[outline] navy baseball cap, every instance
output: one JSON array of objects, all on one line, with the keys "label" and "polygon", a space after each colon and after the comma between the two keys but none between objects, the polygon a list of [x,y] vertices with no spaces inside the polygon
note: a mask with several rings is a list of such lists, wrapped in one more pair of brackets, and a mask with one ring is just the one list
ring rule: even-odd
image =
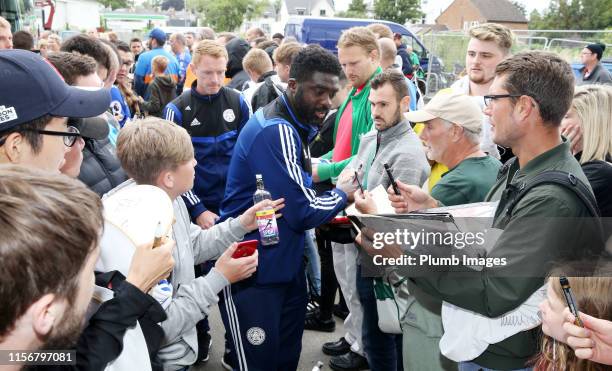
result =
[{"label": "navy baseball cap", "polygon": [[149,38],[153,38],[161,42],[165,42],[166,40],[166,33],[162,30],[159,28],[155,28],[151,30],[148,36]]},{"label": "navy baseball cap", "polygon": [[109,89],[88,90],[67,85],[57,70],[47,61],[38,54],[24,50],[0,50],[0,80],[2,84],[0,91],[0,132],[5,131],[19,125],[47,115],[59,117],[67,117],[82,118],[98,116],[109,108],[111,98]]}]

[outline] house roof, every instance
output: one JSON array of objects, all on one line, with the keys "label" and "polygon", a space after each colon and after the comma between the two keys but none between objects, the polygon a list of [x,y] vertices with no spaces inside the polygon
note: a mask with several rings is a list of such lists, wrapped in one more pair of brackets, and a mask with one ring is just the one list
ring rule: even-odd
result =
[{"label": "house roof", "polygon": [[473,5],[479,10],[484,18],[488,21],[506,22],[527,23],[528,21],[526,17],[519,8],[508,0],[470,0]]},{"label": "house roof", "polygon": [[[297,15],[297,8],[304,9],[306,14],[310,14],[312,7],[320,0],[284,0],[290,15]],[[323,0],[329,4],[332,9],[334,8],[333,0]]]}]

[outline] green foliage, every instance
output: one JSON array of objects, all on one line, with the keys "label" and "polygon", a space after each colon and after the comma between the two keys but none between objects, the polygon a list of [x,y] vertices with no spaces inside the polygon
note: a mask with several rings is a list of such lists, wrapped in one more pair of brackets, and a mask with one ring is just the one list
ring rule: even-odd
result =
[{"label": "green foliage", "polygon": [[415,21],[422,18],[423,14],[420,10],[420,0],[375,0],[374,7],[374,12],[377,19],[385,20],[395,22],[400,24],[404,24],[408,21]]},{"label": "green foliage", "polygon": [[363,0],[352,0],[347,11],[335,13],[337,17],[352,18],[367,18],[367,6]]},{"label": "green foliage", "polygon": [[548,8],[541,15],[536,11],[531,12],[529,27],[531,29],[596,30],[606,29],[612,25],[612,5],[610,0],[552,0]]},{"label": "green foliage", "polygon": [[527,16],[527,11],[525,5],[522,4],[515,0],[512,0],[511,3],[517,7],[521,12],[523,15]]},{"label": "green foliage", "polygon": [[212,27],[216,32],[231,31],[235,31],[245,20],[249,20],[261,16],[269,4],[268,0],[217,0],[213,1],[207,0],[188,0],[188,8],[201,15],[202,24]]},{"label": "green foliage", "polygon": [[184,9],[184,0],[164,0],[161,4],[162,11],[163,10],[167,10],[171,8],[176,9],[174,10],[180,11]]},{"label": "green foliage", "polygon": [[111,8],[113,10],[121,8],[127,8],[128,4],[127,0],[99,0],[99,2],[107,8]]}]

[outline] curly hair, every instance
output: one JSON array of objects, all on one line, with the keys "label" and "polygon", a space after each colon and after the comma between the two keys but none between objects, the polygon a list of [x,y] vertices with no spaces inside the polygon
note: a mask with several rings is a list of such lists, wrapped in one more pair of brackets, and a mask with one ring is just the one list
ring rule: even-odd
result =
[{"label": "curly hair", "polygon": [[309,45],[302,49],[295,57],[291,66],[290,73],[290,78],[294,79],[298,82],[308,81],[315,72],[327,73],[339,76],[342,69],[336,56],[325,49],[318,45]]}]

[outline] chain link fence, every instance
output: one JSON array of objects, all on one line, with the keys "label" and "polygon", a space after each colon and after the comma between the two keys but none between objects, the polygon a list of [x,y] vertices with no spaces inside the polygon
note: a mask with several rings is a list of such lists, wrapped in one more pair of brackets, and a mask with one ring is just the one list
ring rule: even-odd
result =
[{"label": "chain link fence", "polygon": [[[435,59],[436,63],[429,63],[425,79],[421,86],[424,90],[425,97],[429,99],[438,91],[449,87],[457,80],[465,75],[465,58],[469,38],[465,32],[438,32],[430,31],[425,33],[417,35],[426,47],[429,52],[428,56],[430,61]],[[607,44],[607,50],[612,50],[612,30],[600,31],[554,30],[515,30],[516,42],[512,49],[513,53],[528,50],[545,50],[557,53],[576,68],[580,63],[580,54],[583,47],[596,41]]]}]

